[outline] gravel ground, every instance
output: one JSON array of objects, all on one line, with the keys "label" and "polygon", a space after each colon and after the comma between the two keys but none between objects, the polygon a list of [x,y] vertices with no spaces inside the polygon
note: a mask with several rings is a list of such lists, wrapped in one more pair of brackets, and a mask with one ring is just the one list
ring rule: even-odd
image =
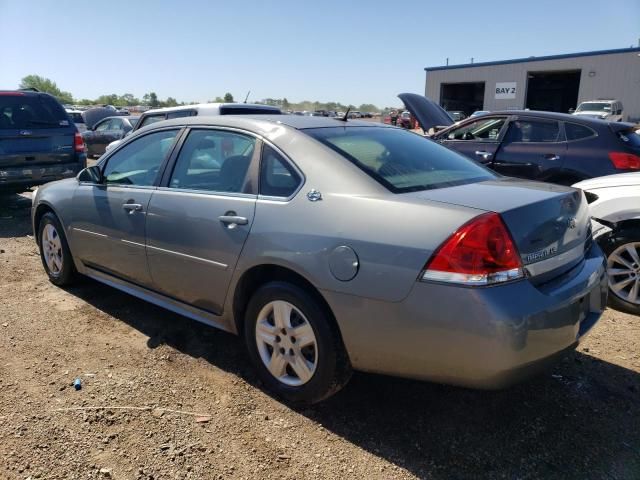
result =
[{"label": "gravel ground", "polygon": [[[64,291],[47,282],[29,226],[29,196],[13,196],[0,201],[0,479],[82,479],[348,478],[387,479],[391,478],[640,479],[640,318],[609,310],[583,345],[548,372],[526,383],[503,392],[481,392],[357,373],[344,391],[320,406],[294,410],[263,393],[238,339],[155,307],[90,280]],[[82,378],[82,390],[73,389],[73,379]]]}]

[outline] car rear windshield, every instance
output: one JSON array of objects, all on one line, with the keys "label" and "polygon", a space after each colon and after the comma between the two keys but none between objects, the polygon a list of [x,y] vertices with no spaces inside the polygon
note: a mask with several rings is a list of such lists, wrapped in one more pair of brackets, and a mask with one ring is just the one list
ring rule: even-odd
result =
[{"label": "car rear windshield", "polygon": [[343,156],[391,191],[397,193],[434,189],[472,183],[496,178],[495,174],[469,159],[415,133],[393,128],[367,127],[332,127],[303,130],[309,135]]},{"label": "car rear windshield", "polygon": [[69,119],[64,109],[57,101],[50,97],[45,95],[29,95],[18,93],[13,94],[6,94],[0,95],[0,129],[42,129],[69,126]]},{"label": "car rear windshield", "polygon": [[67,112],[72,121],[77,124],[80,123],[84,123],[84,120],[80,112]]},{"label": "car rear windshield", "polygon": [[220,115],[253,115],[260,114],[277,115],[282,114],[280,110],[276,108],[258,108],[252,107],[230,106],[220,106]]}]

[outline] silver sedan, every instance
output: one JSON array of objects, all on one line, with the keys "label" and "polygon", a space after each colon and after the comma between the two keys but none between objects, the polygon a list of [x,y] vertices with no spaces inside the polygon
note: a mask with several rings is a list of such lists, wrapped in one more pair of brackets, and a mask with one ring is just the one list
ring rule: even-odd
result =
[{"label": "silver sedan", "polygon": [[266,386],[288,402],[317,402],[338,391],[354,369],[482,388],[498,388],[518,381],[567,349],[574,348],[599,318],[606,304],[607,282],[602,253],[591,237],[587,204],[582,192],[574,189],[501,177],[428,139],[402,129],[366,122],[302,116],[183,117],[142,128],[73,179],[51,183],[38,190],[33,203],[33,226],[46,273],[55,285],[65,286],[81,274],[198,321],[244,336],[250,356]]}]

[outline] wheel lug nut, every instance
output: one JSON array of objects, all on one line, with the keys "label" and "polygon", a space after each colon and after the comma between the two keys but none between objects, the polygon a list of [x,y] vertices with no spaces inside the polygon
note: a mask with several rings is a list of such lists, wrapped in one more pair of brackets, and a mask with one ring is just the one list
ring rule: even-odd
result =
[{"label": "wheel lug nut", "polygon": [[293,337],[290,337],[291,343],[295,343],[296,341],[295,337],[291,336]]},{"label": "wheel lug nut", "polygon": [[289,353],[292,357],[294,354],[294,353],[293,349],[291,349],[290,348]]},{"label": "wheel lug nut", "polygon": [[286,329],[284,328],[282,328],[281,331],[282,334],[285,335],[286,335]]},{"label": "wheel lug nut", "polygon": [[284,354],[285,353],[285,349],[281,347],[279,350],[281,354]]},{"label": "wheel lug nut", "polygon": [[281,337],[280,336],[276,336],[275,339],[275,341],[279,343],[281,341]]}]

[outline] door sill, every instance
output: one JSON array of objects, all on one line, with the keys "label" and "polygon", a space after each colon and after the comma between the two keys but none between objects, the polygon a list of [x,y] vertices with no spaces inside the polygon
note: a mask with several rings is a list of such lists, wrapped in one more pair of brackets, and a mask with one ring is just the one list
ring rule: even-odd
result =
[{"label": "door sill", "polygon": [[96,269],[85,265],[85,275],[95,280],[153,304],[161,307],[212,327],[233,333],[223,321],[221,316],[212,313],[184,303],[154,291],[127,281]]}]

